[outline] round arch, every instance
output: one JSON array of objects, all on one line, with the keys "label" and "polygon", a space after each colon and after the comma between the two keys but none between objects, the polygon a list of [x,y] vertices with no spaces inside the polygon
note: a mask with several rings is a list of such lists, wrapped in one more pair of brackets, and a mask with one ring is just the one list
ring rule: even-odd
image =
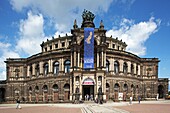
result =
[{"label": "round arch", "polygon": [[53,91],[58,91],[58,85],[56,84],[55,83],[52,87]]},{"label": "round arch", "polygon": [[0,102],[4,102],[5,100],[5,92],[6,92],[5,88],[0,88]]},{"label": "round arch", "polygon": [[109,97],[110,89],[110,84],[108,83],[106,83],[106,99],[109,100],[110,96]]},{"label": "round arch", "polygon": [[117,83],[115,83],[114,88],[115,91],[118,91],[120,87],[121,86]]},{"label": "round arch", "polygon": [[70,85],[67,83],[66,83],[63,88],[64,88],[64,100],[69,100],[70,96]]},{"label": "round arch", "polygon": [[82,85],[94,85],[94,80],[91,78],[86,78],[82,83]]},{"label": "round arch", "polygon": [[42,89],[43,89],[43,92],[47,92],[48,90],[48,86],[46,85],[44,85]]},{"label": "round arch", "polygon": [[163,98],[164,96],[164,86],[163,85],[159,85],[158,88],[158,90],[159,98]]}]

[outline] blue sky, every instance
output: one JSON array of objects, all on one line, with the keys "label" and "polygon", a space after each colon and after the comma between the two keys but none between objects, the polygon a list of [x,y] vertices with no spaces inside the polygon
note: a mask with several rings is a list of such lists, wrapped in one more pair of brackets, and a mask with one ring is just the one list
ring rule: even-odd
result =
[{"label": "blue sky", "polygon": [[170,0],[92,0],[71,0],[67,1],[61,0],[23,0],[0,0],[0,66],[0,79],[5,79],[5,65],[3,61],[7,58],[14,58],[27,57],[40,52],[40,45],[44,40],[49,39],[53,36],[57,38],[59,34],[65,35],[65,33],[70,34],[70,30],[73,25],[74,19],[77,19],[78,25],[80,28],[82,20],[81,15],[84,9],[90,10],[92,12],[97,16],[94,21],[96,27],[99,27],[100,21],[102,19],[107,31],[106,36],[118,37],[128,44],[127,51],[131,52],[142,57],[150,58],[157,57],[162,61],[159,64],[159,78],[170,78],[170,56],[169,52],[170,48],[169,44],[170,38],[170,13],[169,15],[170,7]]}]

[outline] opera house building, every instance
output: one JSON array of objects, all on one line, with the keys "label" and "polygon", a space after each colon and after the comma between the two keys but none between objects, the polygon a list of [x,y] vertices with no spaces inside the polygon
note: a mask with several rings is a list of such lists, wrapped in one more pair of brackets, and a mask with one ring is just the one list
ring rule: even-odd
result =
[{"label": "opera house building", "polygon": [[10,103],[14,102],[18,98],[25,102],[34,102],[38,103],[53,102],[72,102],[77,99],[85,102],[87,94],[95,100],[100,98],[106,102],[109,100],[118,101],[127,101],[132,95],[133,100],[137,100],[139,96],[144,100],[149,100],[154,99],[158,96],[160,98],[166,98],[168,95],[168,78],[158,78],[158,65],[160,61],[158,58],[142,58],[132,53],[126,51],[127,44],[121,40],[115,37],[107,37],[103,22],[101,21],[98,26],[100,27],[95,27],[93,21],[95,17],[94,14],[89,11],[85,10],[82,15],[82,22],[81,27],[78,27],[76,20],[74,21],[70,36],[66,35],[58,38],[54,37],[51,39],[44,42],[40,42],[40,47],[42,51],[27,58],[7,58],[5,62],[6,64],[6,68],[7,80],[0,83],[0,96],[1,100]]}]

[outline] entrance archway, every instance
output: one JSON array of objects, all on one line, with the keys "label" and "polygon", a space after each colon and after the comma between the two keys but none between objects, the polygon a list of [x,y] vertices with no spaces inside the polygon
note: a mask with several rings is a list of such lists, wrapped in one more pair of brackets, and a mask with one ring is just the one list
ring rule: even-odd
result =
[{"label": "entrance archway", "polygon": [[164,96],[164,89],[163,85],[159,85],[158,88],[158,90],[159,98],[163,98]]},{"label": "entrance archway", "polygon": [[58,98],[59,94],[58,96],[58,85],[56,84],[54,84],[52,88],[53,90],[53,102],[57,102]]},{"label": "entrance archway", "polygon": [[118,95],[120,87],[120,86],[117,82],[114,86],[114,97],[115,101],[118,101]]},{"label": "entrance archway", "polygon": [[83,84],[82,88],[83,86],[82,91],[82,99],[85,100],[85,96],[88,95],[89,99],[88,97],[89,100],[91,96],[94,100],[94,83],[93,79],[89,78],[88,78],[84,80],[82,86]]},{"label": "entrance archway", "polygon": [[64,86],[64,100],[69,100],[70,94],[70,85],[66,83]]},{"label": "entrance archway", "polygon": [[110,87],[109,83],[106,83],[106,100],[109,100],[110,96],[109,98],[110,91]]},{"label": "entrance archway", "polygon": [[128,85],[125,83],[123,87],[123,100],[126,101],[126,100],[128,97],[127,98],[128,89]]},{"label": "entrance archway", "polygon": [[4,102],[5,100],[5,88],[0,88],[0,102]]}]

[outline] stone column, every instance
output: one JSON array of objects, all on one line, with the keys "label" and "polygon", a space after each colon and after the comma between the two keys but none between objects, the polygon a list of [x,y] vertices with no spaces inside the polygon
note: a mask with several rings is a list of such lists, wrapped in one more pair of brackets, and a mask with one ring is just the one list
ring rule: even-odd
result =
[{"label": "stone column", "polygon": [[64,71],[65,71],[64,68],[64,59],[62,57],[61,62],[62,66],[61,70]]},{"label": "stone column", "polygon": [[27,77],[31,76],[30,75],[30,71],[28,70],[30,70],[30,66],[28,64],[27,69]]},{"label": "stone column", "polygon": [[114,61],[115,61],[113,57],[112,61],[112,65],[113,75],[114,73]]},{"label": "stone column", "polygon": [[97,51],[97,67],[99,67],[99,53]]},{"label": "stone column", "polygon": [[136,74],[136,63],[134,63],[134,74]]},{"label": "stone column", "polygon": [[104,93],[103,98],[105,101],[106,99],[106,78],[105,80],[103,75],[102,78],[102,83],[103,81],[102,85],[103,83],[102,87],[103,86],[102,92]]},{"label": "stone column", "polygon": [[131,62],[128,61],[127,63],[128,67],[128,73],[131,73]]},{"label": "stone column", "polygon": [[104,52],[104,59],[103,57],[104,61],[104,65],[102,66],[106,67],[106,52]]},{"label": "stone column", "polygon": [[76,66],[76,51],[74,51],[74,62],[73,66]]},{"label": "stone column", "polygon": [[104,66],[103,63],[104,58],[103,55],[104,57],[103,52],[102,50],[101,54],[102,58],[101,56],[101,66],[103,67]]},{"label": "stone column", "polygon": [[53,73],[53,62],[54,62],[51,58],[51,73]]},{"label": "stone column", "polygon": [[40,75],[43,75],[43,62],[41,62],[39,63],[40,69]]},{"label": "stone column", "polygon": [[79,87],[80,95],[80,99],[82,99],[82,88],[81,81],[82,83],[81,75],[79,75]]},{"label": "stone column", "polygon": [[35,64],[36,66],[35,62],[32,66],[32,75],[35,76]]},{"label": "stone column", "polygon": [[97,93],[98,95],[98,76],[96,74],[96,81],[95,94],[96,94],[95,97],[96,99],[98,97]]},{"label": "stone column", "polygon": [[120,72],[123,73],[123,65],[124,61],[122,60],[120,60]]},{"label": "stone column", "polygon": [[48,71],[50,74],[51,70],[51,60],[48,60]]},{"label": "stone column", "polygon": [[71,101],[73,97],[71,96],[73,96],[72,87],[73,86],[72,83],[72,76],[70,76],[70,101]]},{"label": "stone column", "polygon": [[78,52],[78,56],[77,67],[79,67],[80,59],[80,52]]},{"label": "stone column", "polygon": [[140,73],[140,65],[138,65],[138,75],[142,75]]},{"label": "stone column", "polygon": [[102,92],[104,92],[104,76],[102,76],[102,81],[101,82],[102,88]]},{"label": "stone column", "polygon": [[79,64],[81,64],[80,67],[83,68],[83,61],[81,57],[80,60],[81,63]]},{"label": "stone column", "polygon": [[73,54],[71,49],[70,58],[70,68],[71,66],[70,71],[71,73],[73,69],[72,70],[73,64],[74,59],[73,61]]}]

